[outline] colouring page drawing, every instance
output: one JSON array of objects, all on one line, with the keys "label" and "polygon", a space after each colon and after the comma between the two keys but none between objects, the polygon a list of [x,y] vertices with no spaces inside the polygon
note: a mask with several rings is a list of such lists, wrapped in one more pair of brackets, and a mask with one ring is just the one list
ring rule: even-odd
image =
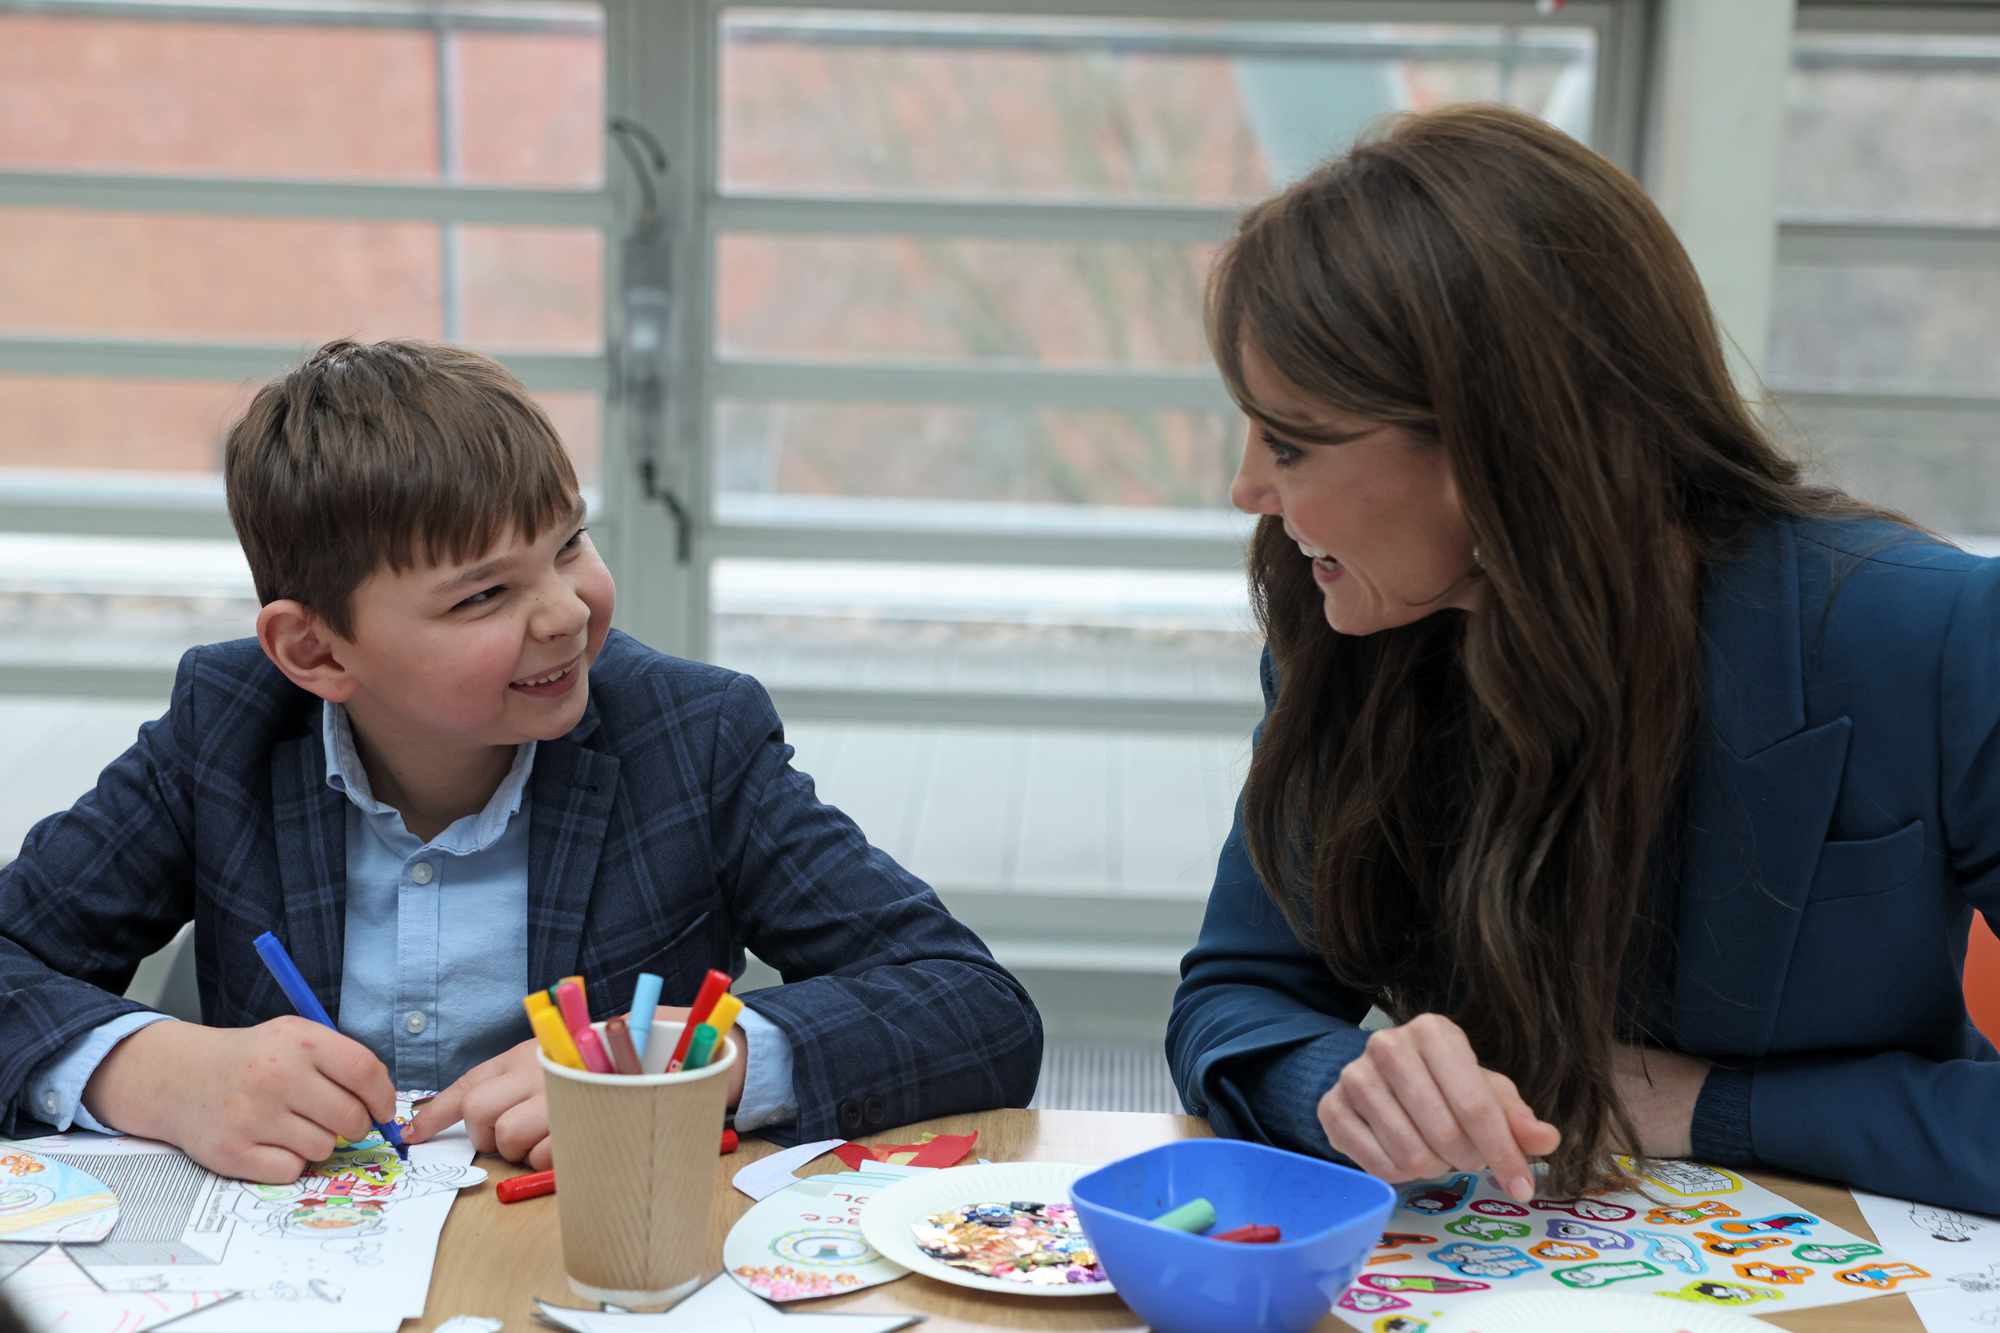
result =
[{"label": "colouring page drawing", "polygon": [[2000,1327],[2000,1219],[1857,1191],[1853,1192],[1865,1218],[1883,1242],[1934,1273],[1934,1280],[1911,1292],[1911,1302],[1929,1333],[1951,1333],[1955,1330],[1984,1330]]}]

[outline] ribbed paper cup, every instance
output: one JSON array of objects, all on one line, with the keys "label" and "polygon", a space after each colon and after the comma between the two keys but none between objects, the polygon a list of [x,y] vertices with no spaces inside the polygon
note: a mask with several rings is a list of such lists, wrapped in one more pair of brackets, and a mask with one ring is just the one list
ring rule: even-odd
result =
[{"label": "ribbed paper cup", "polygon": [[[732,1034],[717,1057],[698,1071],[627,1076],[570,1069],[539,1055],[545,1078],[565,1270],[574,1291],[584,1299],[627,1306],[664,1304],[681,1298],[707,1276],[706,1249],[730,1072],[741,1051]],[[679,1039],[682,1023],[659,1020],[647,1041],[648,1067],[656,1067]]]}]

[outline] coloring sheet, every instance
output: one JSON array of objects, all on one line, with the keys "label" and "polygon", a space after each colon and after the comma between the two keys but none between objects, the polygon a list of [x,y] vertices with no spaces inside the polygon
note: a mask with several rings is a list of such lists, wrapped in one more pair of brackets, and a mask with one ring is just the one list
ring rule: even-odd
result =
[{"label": "coloring sheet", "polygon": [[[275,1328],[330,1333],[396,1329],[403,1319],[423,1313],[440,1230],[458,1189],[484,1181],[485,1171],[470,1166],[472,1148],[461,1127],[415,1148],[406,1163],[374,1133],[312,1166],[292,1185],[266,1186],[217,1177],[168,1145],[130,1138],[89,1134],[55,1135],[18,1145],[0,1144],[0,1155],[29,1153],[76,1169],[106,1183],[122,1200],[117,1223],[99,1244],[75,1247],[70,1256],[105,1290],[155,1293],[230,1290],[240,1298],[193,1315],[177,1326],[177,1333],[258,1333]],[[408,1120],[407,1093],[397,1119]],[[18,1274],[1,1288],[11,1293]]]},{"label": "coloring sheet", "polygon": [[1524,1206],[1503,1195],[1489,1180],[1469,1173],[1403,1186],[1380,1243],[1334,1312],[1351,1326],[1373,1333],[1448,1310],[1472,1293],[1530,1289],[1634,1292],[1762,1314],[1855,1300],[1928,1283],[1931,1273],[1899,1253],[1860,1239],[1732,1172],[1687,1161],[1658,1162],[1645,1182],[1657,1200],[1632,1191],[1568,1200],[1537,1198]]},{"label": "coloring sheet", "polygon": [[180,1319],[204,1308],[220,1308],[232,1299],[230,1292],[111,1292],[103,1289],[75,1264],[64,1246],[20,1246],[19,1250],[30,1252],[25,1262],[13,1263],[19,1256],[10,1245],[0,1261],[0,1280],[15,1308],[31,1326],[52,1329],[101,1330],[105,1333],[137,1333]]},{"label": "coloring sheet", "polygon": [[927,1168],[863,1160],[859,1169],[807,1177],[761,1199],[733,1226],[724,1243],[723,1268],[760,1297],[776,1301],[789,1301],[855,1291],[906,1276],[907,1270],[880,1255],[860,1234],[860,1217],[865,1204],[877,1191],[911,1175],[928,1173]]},{"label": "coloring sheet", "polygon": [[1929,1333],[1991,1333],[2000,1327],[2000,1220],[1857,1191],[1853,1194],[1884,1248],[1902,1255],[1936,1275],[1923,1289],[1910,1291],[1911,1302]]},{"label": "coloring sheet", "polygon": [[602,1310],[572,1309],[537,1300],[535,1317],[547,1326],[573,1333],[889,1333],[921,1323],[923,1316],[896,1314],[828,1313],[795,1314],[775,1309],[723,1276],[716,1277],[664,1313],[636,1313],[609,1308]]},{"label": "coloring sheet", "polygon": [[101,1181],[65,1163],[23,1148],[0,1149],[0,1241],[84,1244],[100,1241],[110,1233],[118,1217],[117,1198]]}]

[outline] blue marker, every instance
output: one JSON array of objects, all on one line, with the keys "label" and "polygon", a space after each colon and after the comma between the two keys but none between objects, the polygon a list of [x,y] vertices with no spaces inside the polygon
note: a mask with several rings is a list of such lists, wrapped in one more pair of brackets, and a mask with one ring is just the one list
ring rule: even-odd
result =
[{"label": "blue marker", "polygon": [[[335,1025],[275,935],[267,930],[253,942],[261,958],[299,1015],[337,1031]],[[408,1159],[408,1149],[403,1141],[399,1127],[392,1123],[373,1122],[374,1128],[404,1161]]]},{"label": "blue marker", "polygon": [[639,1056],[643,1061],[647,1041],[651,1035],[655,1012],[662,989],[662,978],[656,974],[642,971],[636,979],[633,1001],[628,1018],[628,1031]]}]

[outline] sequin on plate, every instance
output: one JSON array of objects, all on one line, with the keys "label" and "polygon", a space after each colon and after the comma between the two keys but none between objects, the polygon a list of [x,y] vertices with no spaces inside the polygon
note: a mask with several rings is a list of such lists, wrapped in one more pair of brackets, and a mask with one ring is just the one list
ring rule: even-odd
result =
[{"label": "sequin on plate", "polygon": [[911,1224],[917,1246],[927,1255],[949,1265],[995,1279],[1026,1285],[1049,1286],[1105,1282],[1106,1276],[1071,1204],[1014,1201],[973,1203],[930,1215],[924,1222]]}]

